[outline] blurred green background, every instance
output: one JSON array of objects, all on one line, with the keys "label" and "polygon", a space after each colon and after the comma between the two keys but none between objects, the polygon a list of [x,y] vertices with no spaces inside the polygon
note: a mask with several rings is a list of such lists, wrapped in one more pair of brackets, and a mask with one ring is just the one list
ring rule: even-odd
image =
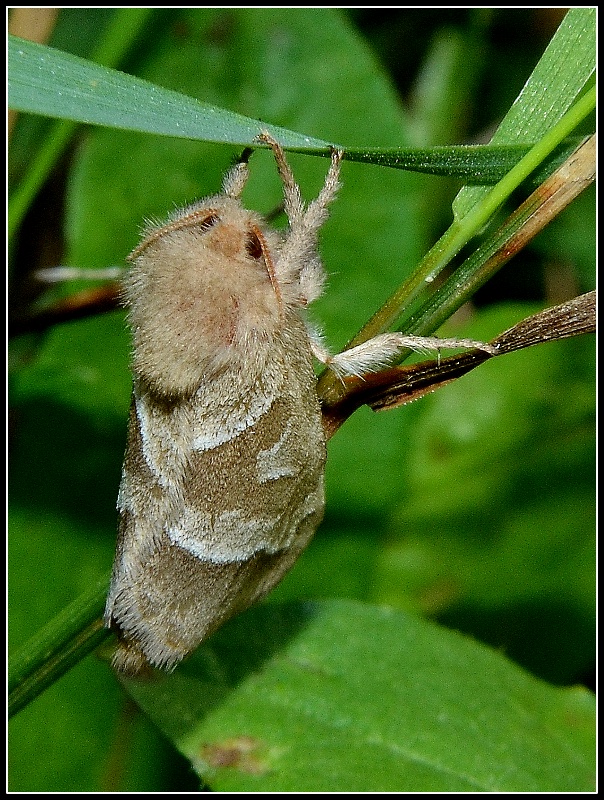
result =
[{"label": "blurred green background", "polygon": [[[593,681],[595,600],[594,495],[595,341],[590,336],[531,349],[490,362],[460,381],[406,408],[381,415],[361,409],[329,444],[327,516],[313,543],[271,599],[348,597],[417,611],[492,645],[540,677],[560,685]],[[216,105],[344,145],[411,146],[486,141],[530,74],[561,19],[561,9],[419,9],[179,9],[152,11],[120,69]],[[9,598],[11,647],[16,648],[110,568],[115,540],[115,510],[129,401],[128,334],[120,311],[16,338],[10,348]],[[141,222],[218,189],[222,173],[237,154],[232,147],[82,127],[29,212],[11,255],[11,310],[46,301],[29,277],[32,269],[59,264],[93,267],[121,264],[136,242]],[[10,786],[12,791],[191,790],[198,785],[187,764],[126,701],[108,666],[92,655],[11,721]],[[330,277],[326,294],[312,309],[333,348],[342,347],[409,272],[448,223],[456,182],[368,165],[344,163],[342,190],[321,238],[321,254]],[[595,288],[595,203],[590,189],[491,281],[447,328],[447,334],[488,339],[532,312]],[[112,9],[63,9],[49,44],[86,57],[111,22]],[[256,152],[243,201],[260,212],[270,212],[280,201],[280,185],[269,153]],[[10,182],[18,183],[53,121],[22,116],[10,144]],[[322,159],[292,154],[292,166],[307,199],[317,193],[328,164]],[[75,282],[54,292],[68,293],[83,287]]]}]

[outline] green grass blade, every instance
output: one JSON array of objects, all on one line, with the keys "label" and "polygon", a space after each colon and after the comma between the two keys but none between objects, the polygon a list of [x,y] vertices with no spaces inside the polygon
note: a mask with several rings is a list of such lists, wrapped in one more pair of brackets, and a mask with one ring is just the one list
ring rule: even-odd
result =
[{"label": "green grass blade", "polygon": [[325,148],[329,146],[327,142],[274,126],[204,103],[178,93],[63,52],[14,37],[9,37],[8,69],[9,79],[9,106],[17,110],[86,123],[171,136],[243,145],[249,145],[262,129],[268,130],[286,146]]},{"label": "green grass blade", "polygon": [[[15,190],[11,192],[8,219],[8,237],[10,242],[32,202],[57,160],[64,151],[76,128],[76,123],[68,120],[56,120],[42,146],[29,165],[25,175]],[[111,23],[91,57],[92,62],[114,68],[128,51],[149,19],[151,9],[138,9],[122,8],[116,10]]]},{"label": "green grass blade", "polygon": [[462,219],[456,218],[451,226],[427,254],[413,274],[401,286],[351,341],[348,346],[354,346],[387,329],[398,320],[409,303],[428,285],[432,283],[442,270],[470,239],[479,233],[514,190],[536,169],[572,130],[592,111],[595,105],[595,88],[591,88],[562,118],[521,160],[494,188],[485,190],[486,194]]},{"label": "green grass blade", "polygon": [[403,326],[407,332],[420,335],[431,333],[441,325],[467,300],[577,196],[595,179],[595,140],[592,136],[573,157],[535,191],[510,216],[499,229],[490,235]]},{"label": "green grass blade", "polygon": [[[497,146],[485,145],[450,145],[425,148],[346,148],[345,153],[346,160],[363,163],[368,163],[437,176],[459,178],[469,185],[492,185],[501,180],[530,150],[531,144]],[[547,166],[534,181],[538,183],[561,164],[580,143],[580,137],[571,137],[562,143],[547,162]]]},{"label": "green grass blade", "polygon": [[[503,145],[536,142],[563,117],[591,77],[595,69],[596,43],[596,8],[573,8],[568,12],[521,92],[492,138],[491,144]],[[455,199],[453,207],[456,218],[462,217],[489,191],[479,187],[464,187]]]}]

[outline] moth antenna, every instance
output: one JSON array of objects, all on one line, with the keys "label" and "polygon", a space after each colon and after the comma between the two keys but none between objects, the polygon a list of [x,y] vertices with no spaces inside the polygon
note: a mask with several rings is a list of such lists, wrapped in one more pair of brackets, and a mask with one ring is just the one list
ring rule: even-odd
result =
[{"label": "moth antenna", "polygon": [[189,227],[202,226],[211,227],[218,219],[218,213],[216,209],[206,208],[202,208],[191,212],[163,226],[152,233],[146,238],[128,255],[127,260],[132,261],[134,260],[151,245],[169,233]]},{"label": "moth antenna", "polygon": [[251,229],[260,244],[264,261],[269,278],[277,299],[279,311],[279,316],[283,317],[283,298],[279,283],[277,279],[273,261],[270,252],[268,245],[264,236],[259,227],[252,225]]}]

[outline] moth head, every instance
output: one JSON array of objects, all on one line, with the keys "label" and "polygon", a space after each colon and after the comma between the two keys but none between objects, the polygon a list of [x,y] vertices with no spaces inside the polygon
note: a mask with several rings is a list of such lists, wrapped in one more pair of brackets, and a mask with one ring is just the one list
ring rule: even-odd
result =
[{"label": "moth head", "polygon": [[244,209],[238,197],[223,194],[208,198],[173,214],[165,224],[147,227],[141,242],[130,255],[131,266],[124,281],[123,292],[134,337],[133,370],[158,392],[173,397],[191,393],[219,370],[227,368],[252,368],[282,326],[284,314],[282,291],[275,272],[275,263],[281,244],[281,236],[267,227],[260,216]]}]

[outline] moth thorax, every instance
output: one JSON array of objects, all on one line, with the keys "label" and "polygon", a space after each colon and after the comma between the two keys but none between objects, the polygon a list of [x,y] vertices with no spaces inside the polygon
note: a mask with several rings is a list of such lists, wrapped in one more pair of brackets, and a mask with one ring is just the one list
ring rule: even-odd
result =
[{"label": "moth thorax", "polygon": [[170,395],[190,392],[215,371],[232,363],[238,370],[254,366],[261,357],[261,353],[276,337],[283,322],[282,302],[276,286],[264,263],[263,251],[256,253],[256,240],[251,240],[252,254],[248,253],[242,235],[238,237],[239,249],[228,258],[221,250],[229,247],[229,240],[238,236],[225,225],[222,231],[213,231],[218,241],[189,229],[170,232],[140,254],[125,281],[125,293],[134,340],[133,370],[150,383]]}]

